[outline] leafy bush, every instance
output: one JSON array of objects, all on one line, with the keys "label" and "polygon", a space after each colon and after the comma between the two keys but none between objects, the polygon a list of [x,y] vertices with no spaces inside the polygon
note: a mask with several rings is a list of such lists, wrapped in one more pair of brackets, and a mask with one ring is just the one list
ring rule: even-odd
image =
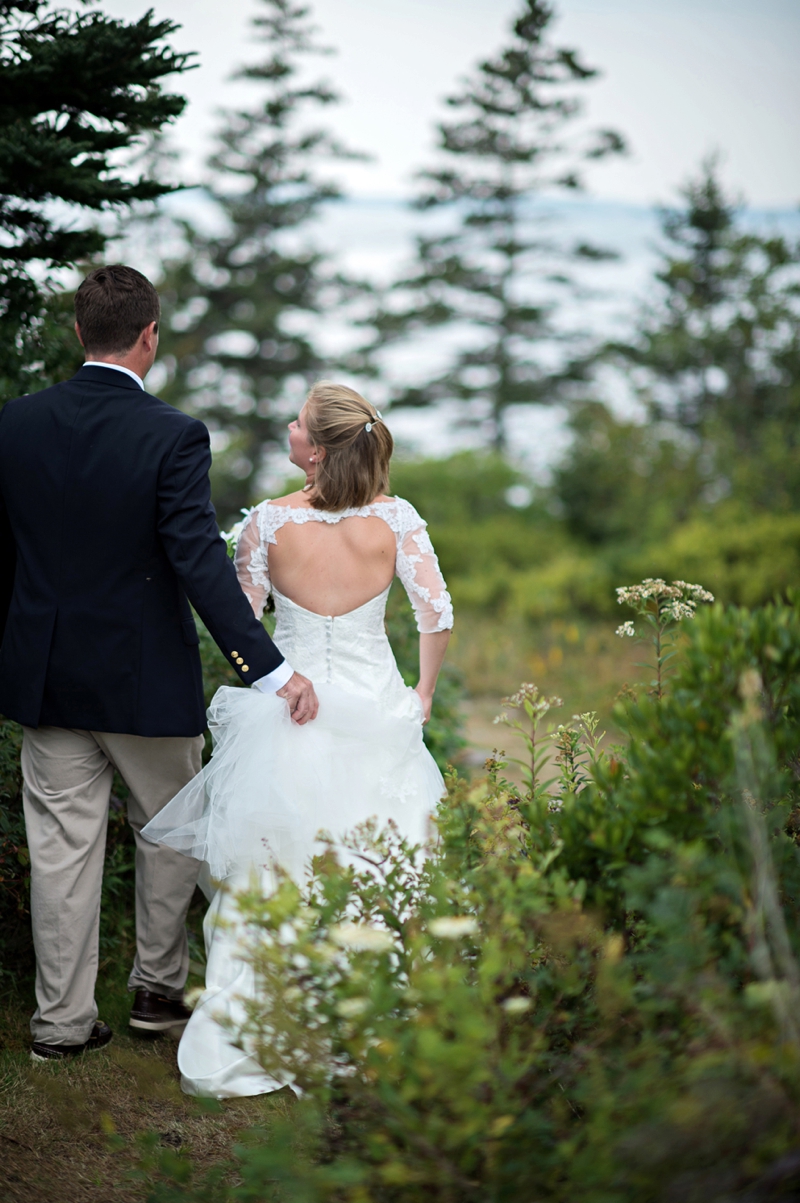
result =
[{"label": "leafy bush", "polygon": [[506,497],[508,489],[523,482],[523,477],[500,455],[489,453],[459,452],[445,459],[407,461],[399,460],[392,463],[391,482],[393,491],[412,503],[428,522],[437,527],[471,528],[477,523],[511,515],[515,512]]},{"label": "leafy bush", "polygon": [[[411,848],[396,836],[363,828],[349,841],[364,857],[360,869],[342,868],[333,852],[318,859],[305,892],[287,880],[269,899],[253,892],[239,900],[252,934],[250,954],[262,986],[241,1036],[270,1073],[290,1073],[305,1092],[290,1121],[256,1133],[236,1152],[236,1174],[193,1184],[189,1160],[163,1167],[150,1197],[152,1203],[265,1200],[397,1203],[538,1199],[569,1203],[697,1203],[796,1198],[800,1185],[800,931],[800,853],[795,836],[800,824],[800,598],[752,612],[718,606],[700,613],[684,633],[686,644],[667,693],[619,704],[629,748],[602,750],[586,722],[557,731],[557,779],[548,784],[536,773],[525,791],[507,784],[496,760],[476,786],[452,777],[439,816],[436,852]],[[543,709],[532,686],[515,698],[535,733]]]},{"label": "leafy bush", "polygon": [[570,616],[609,617],[614,610],[613,585],[621,579],[660,575],[669,578],[700,578],[726,603],[756,606],[800,583],[800,518],[793,510],[755,511],[735,498],[713,504],[703,500],[710,482],[702,476],[700,452],[669,437],[658,427],[617,421],[601,404],[585,404],[574,416],[575,444],[556,472],[552,488],[535,490],[532,501],[518,509],[508,502],[509,490],[522,485],[522,476],[495,455],[464,452],[444,460],[399,464],[393,474],[393,486],[424,514],[457,610],[519,617],[531,623]]},{"label": "leafy bush", "polygon": [[668,576],[700,576],[717,596],[735,604],[754,606],[800,583],[800,516],[796,513],[750,513],[734,504],[712,515],[695,518],[675,528],[662,544],[629,559],[629,573],[636,576],[645,560],[647,571]]},{"label": "leafy bush", "polygon": [[[718,598],[728,603],[755,606],[800,584],[800,516],[794,514],[747,513],[733,503],[709,514],[691,518],[657,541],[637,546],[612,545],[594,549],[574,543],[564,535],[556,548],[553,542],[521,567],[502,554],[503,542],[494,540],[492,553],[484,559],[478,530],[472,558],[464,558],[449,583],[456,608],[519,615],[530,621],[578,615],[607,617],[614,611],[613,584],[620,579],[659,575],[670,579],[701,577]],[[437,545],[442,542],[438,531],[431,532]]]}]

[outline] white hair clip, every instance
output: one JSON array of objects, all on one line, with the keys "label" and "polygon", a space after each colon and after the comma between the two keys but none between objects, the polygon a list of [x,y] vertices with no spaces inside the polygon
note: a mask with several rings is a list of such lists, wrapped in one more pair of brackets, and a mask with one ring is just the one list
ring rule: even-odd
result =
[{"label": "white hair clip", "polygon": [[373,425],[378,421],[383,421],[381,412],[376,409],[376,417],[373,421],[366,424],[364,429],[369,432],[373,429]]}]

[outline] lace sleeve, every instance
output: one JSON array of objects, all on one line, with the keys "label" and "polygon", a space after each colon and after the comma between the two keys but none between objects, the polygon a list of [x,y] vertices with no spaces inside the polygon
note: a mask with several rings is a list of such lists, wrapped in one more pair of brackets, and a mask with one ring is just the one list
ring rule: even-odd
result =
[{"label": "lace sleeve", "polygon": [[262,541],[258,518],[258,510],[254,509],[245,521],[237,543],[234,560],[238,580],[252,607],[257,619],[262,616],[271,587],[268,571],[267,547]]},{"label": "lace sleeve", "polygon": [[408,510],[415,521],[405,524],[408,528],[398,533],[398,543],[396,571],[406,591],[415,613],[418,632],[425,634],[451,629],[454,621],[452,603],[439,567],[438,561],[424,522],[409,505]]}]

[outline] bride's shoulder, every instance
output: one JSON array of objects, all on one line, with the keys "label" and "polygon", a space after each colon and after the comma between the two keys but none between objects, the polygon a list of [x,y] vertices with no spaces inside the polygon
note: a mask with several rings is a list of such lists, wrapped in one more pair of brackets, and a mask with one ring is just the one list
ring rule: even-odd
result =
[{"label": "bride's shoulder", "polygon": [[374,505],[385,504],[384,516],[398,533],[404,533],[413,528],[426,525],[425,521],[410,502],[398,496],[391,497],[383,495],[375,499]]},{"label": "bride's shoulder", "polygon": [[305,509],[310,508],[307,494],[301,489],[274,499],[266,499],[260,503],[260,508],[264,507],[299,508]]},{"label": "bride's shoulder", "polygon": [[298,511],[310,509],[305,493],[298,491],[275,499],[269,498],[264,499],[250,511],[251,520],[256,523],[262,541],[271,544],[277,543],[277,533],[287,523],[297,522],[300,518]]}]

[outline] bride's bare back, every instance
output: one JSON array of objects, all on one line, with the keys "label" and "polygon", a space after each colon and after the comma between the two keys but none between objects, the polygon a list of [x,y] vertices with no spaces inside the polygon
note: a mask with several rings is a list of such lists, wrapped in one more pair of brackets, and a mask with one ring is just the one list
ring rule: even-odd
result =
[{"label": "bride's bare back", "polygon": [[413,607],[420,636],[420,681],[417,687],[426,720],[429,716],[434,687],[453,620],[450,598],[423,520],[409,502],[380,495],[368,506],[337,511],[322,511],[311,506],[305,493],[300,492],[272,501],[264,501],[251,512],[240,533],[235,555],[236,573],[257,617],[262,615],[269,593],[274,589],[279,617],[281,597],[311,613],[332,619],[352,613],[381,595],[397,574]]},{"label": "bride's bare back", "polygon": [[[269,566],[270,578],[279,592],[306,610],[335,618],[356,609],[381,593],[391,582],[395,574],[396,538],[390,527],[378,516],[354,516],[333,523],[312,521],[298,523],[288,522],[276,532],[276,544],[269,547]],[[288,506],[294,509],[312,509],[306,494],[300,491],[270,502],[276,506]],[[373,503],[389,502],[390,498],[380,495]]]}]

